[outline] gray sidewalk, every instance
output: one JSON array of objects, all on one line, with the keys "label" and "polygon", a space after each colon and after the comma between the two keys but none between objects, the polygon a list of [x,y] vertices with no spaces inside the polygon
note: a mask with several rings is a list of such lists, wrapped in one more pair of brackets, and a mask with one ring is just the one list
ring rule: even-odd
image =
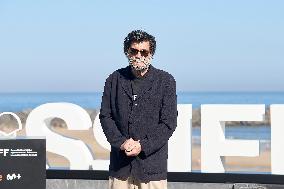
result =
[{"label": "gray sidewalk", "polygon": [[[234,183],[236,184],[230,183],[200,183],[186,182],[188,183],[180,182],[168,182],[168,189],[284,189],[284,185],[270,185],[254,184]],[[47,182],[46,189],[107,189],[108,187],[108,181],[104,180],[73,180],[69,179],[67,180],[61,179],[47,179]]]}]

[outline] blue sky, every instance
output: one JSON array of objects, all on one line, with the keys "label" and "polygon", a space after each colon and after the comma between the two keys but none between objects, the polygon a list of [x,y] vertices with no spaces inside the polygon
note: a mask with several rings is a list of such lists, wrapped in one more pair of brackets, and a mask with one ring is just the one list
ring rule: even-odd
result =
[{"label": "blue sky", "polygon": [[245,0],[231,1],[226,0],[172,1],[158,0],[146,1],[133,1],[129,0],[117,1],[89,1],[45,0],[41,1],[3,0],[0,4],[0,57],[1,83],[0,92],[81,92],[102,91],[106,77],[116,69],[127,66],[127,60],[123,53],[123,40],[128,33],[135,29],[143,29],[156,37],[157,43],[157,50],[153,62],[155,67],[168,71],[176,78],[178,91],[284,91],[284,1]]}]

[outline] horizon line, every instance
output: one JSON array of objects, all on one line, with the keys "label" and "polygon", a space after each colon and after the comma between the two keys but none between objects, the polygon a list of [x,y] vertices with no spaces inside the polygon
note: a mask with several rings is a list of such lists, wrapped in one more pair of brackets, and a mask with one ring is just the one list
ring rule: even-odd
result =
[{"label": "horizon line", "polygon": [[[281,90],[277,91],[267,90],[268,91],[262,90],[251,91],[239,90],[234,91],[230,90],[226,90],[214,91],[207,90],[201,91],[195,90],[197,91],[191,91],[183,90],[185,91],[179,90],[181,91],[177,91],[177,93],[239,93],[237,92],[242,93],[283,93],[284,91],[284,89],[282,92]],[[38,93],[38,94],[41,93],[77,93],[101,93],[104,91],[6,91],[4,92],[0,92],[0,94],[13,94],[20,93],[18,94]]]}]

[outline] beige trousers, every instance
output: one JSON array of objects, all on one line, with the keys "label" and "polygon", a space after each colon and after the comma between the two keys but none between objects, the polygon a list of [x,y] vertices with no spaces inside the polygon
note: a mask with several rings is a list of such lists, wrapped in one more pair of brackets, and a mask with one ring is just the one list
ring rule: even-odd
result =
[{"label": "beige trousers", "polygon": [[131,177],[130,177],[126,180],[121,180],[116,178],[110,177],[109,178],[109,189],[167,189],[167,180],[153,181],[147,182],[149,183],[144,183],[137,180]]}]

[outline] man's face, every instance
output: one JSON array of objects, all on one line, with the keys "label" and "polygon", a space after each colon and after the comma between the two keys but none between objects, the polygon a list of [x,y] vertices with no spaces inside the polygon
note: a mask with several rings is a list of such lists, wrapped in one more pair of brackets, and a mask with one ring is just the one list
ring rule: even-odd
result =
[{"label": "man's face", "polygon": [[151,58],[152,60],[152,56],[150,53],[150,45],[149,41],[144,41],[140,42],[133,42],[128,50],[128,56],[129,62],[132,67],[137,70],[143,70],[148,68],[150,64]]}]

